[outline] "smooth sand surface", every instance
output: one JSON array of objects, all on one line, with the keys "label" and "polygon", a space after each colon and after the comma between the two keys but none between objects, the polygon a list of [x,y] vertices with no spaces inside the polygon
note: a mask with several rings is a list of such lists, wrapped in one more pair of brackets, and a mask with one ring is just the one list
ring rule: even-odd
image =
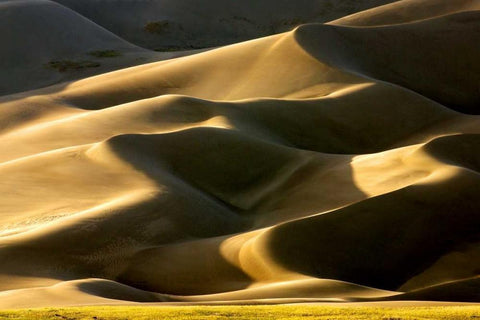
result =
[{"label": "smooth sand surface", "polygon": [[[333,303],[395,305],[436,304],[428,301],[479,302],[480,227],[480,108],[480,14],[478,1],[404,0],[370,9],[331,22],[304,24],[293,30],[169,60],[173,56],[137,47],[111,32],[127,37],[133,20],[124,18],[128,11],[161,4],[154,1],[112,1],[62,2],[78,12],[51,1],[0,1],[0,24],[11,31],[0,34],[0,41],[8,44],[1,69],[0,130],[0,308],[149,303],[169,304],[272,303]],[[56,75],[42,66],[48,59],[86,57],[91,50],[114,49],[123,54],[96,71],[82,71]],[[225,37],[222,31],[208,33],[223,43],[237,41],[246,35]],[[355,11],[372,7],[375,1],[359,1]],[[109,17],[103,9],[89,16],[96,5],[115,9]],[[166,0],[166,8],[182,10],[184,4],[176,6]],[[209,8],[227,10],[212,0]],[[266,11],[271,5],[256,13],[261,22]],[[125,21],[125,35],[118,30],[120,21]],[[297,7],[308,11],[313,0]],[[237,12],[253,7],[246,1]],[[340,0],[335,14],[346,9]]]}]

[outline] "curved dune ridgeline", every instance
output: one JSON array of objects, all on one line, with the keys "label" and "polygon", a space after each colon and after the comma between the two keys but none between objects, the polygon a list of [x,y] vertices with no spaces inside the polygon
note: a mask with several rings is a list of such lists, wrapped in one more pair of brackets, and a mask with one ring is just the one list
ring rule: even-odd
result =
[{"label": "curved dune ridgeline", "polygon": [[[267,303],[420,300],[479,302],[480,246],[480,108],[480,3],[474,0],[330,1],[300,1],[295,11],[283,0],[276,12],[269,0],[252,13],[250,1],[228,2],[209,1],[201,10],[216,11],[227,20],[211,21],[201,30],[197,25],[209,16],[186,14],[190,0],[174,6],[172,1],[21,1],[0,1],[0,23],[7,32],[0,34],[6,50],[0,52],[0,200],[0,308],[143,303]],[[149,19],[169,20],[172,33],[135,35]],[[52,64],[48,62],[66,60],[77,63],[98,62],[100,66]],[[199,52],[170,52],[176,50],[231,44]],[[156,52],[148,49],[161,44],[165,52]],[[200,32],[193,38],[185,34],[193,28]]]}]

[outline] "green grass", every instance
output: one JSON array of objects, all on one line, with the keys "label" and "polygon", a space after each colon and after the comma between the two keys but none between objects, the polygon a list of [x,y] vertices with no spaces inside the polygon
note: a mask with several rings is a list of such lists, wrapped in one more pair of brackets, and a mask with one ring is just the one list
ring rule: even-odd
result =
[{"label": "green grass", "polygon": [[121,56],[121,53],[117,51],[113,50],[99,50],[95,51],[89,52],[89,55],[100,58],[109,58]]},{"label": "green grass", "polygon": [[480,307],[406,307],[398,308],[344,307],[334,307],[293,305],[291,306],[199,306],[177,307],[162,306],[158,307],[90,307],[68,308],[26,309],[11,311],[0,311],[0,319],[54,319],[58,320],[65,319],[95,319],[99,320],[116,319],[197,319],[211,320],[216,319],[265,319],[278,320],[295,319],[342,320],[353,319],[360,320],[367,319],[390,320],[423,320],[430,319],[441,320],[480,319]]}]

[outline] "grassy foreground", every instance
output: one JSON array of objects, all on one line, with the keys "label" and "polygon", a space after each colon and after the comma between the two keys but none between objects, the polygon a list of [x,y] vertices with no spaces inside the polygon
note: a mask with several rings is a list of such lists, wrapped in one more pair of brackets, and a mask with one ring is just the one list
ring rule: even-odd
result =
[{"label": "grassy foreground", "polygon": [[422,307],[382,308],[360,307],[334,307],[294,305],[290,306],[213,306],[163,307],[88,307],[66,308],[30,309],[0,311],[0,319],[93,319],[97,320],[104,319],[215,319],[274,319],[278,320],[285,319],[328,319],[332,320],[355,319],[405,320],[412,319],[422,320],[427,319],[480,319],[480,307]]}]

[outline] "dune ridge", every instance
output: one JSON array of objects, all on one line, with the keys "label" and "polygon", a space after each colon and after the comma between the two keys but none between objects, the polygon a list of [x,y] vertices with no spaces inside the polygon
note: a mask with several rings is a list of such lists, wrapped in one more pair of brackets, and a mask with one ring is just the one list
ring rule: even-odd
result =
[{"label": "dune ridge", "polygon": [[[363,1],[356,9],[383,5],[326,23],[303,24],[290,31],[197,53],[164,61],[169,56],[132,45],[107,29],[80,15],[108,1],[88,1],[76,12],[52,1],[0,1],[0,24],[19,25],[21,15],[33,18],[61,17],[71,23],[62,47],[42,43],[42,54],[28,56],[33,47],[11,46],[4,71],[15,70],[0,77],[1,83],[32,73],[32,78],[3,89],[0,105],[0,308],[111,304],[162,303],[224,303],[351,302],[409,300],[428,300],[478,302],[479,251],[480,129],[478,84],[480,43],[478,1],[457,0],[447,3],[435,0]],[[109,47],[122,52],[123,57],[91,77],[87,73],[55,78],[33,76],[40,60],[58,56],[80,57],[91,50]],[[31,37],[62,31],[55,20]],[[33,23],[8,33],[5,43],[35,27]],[[82,4],[57,1],[74,9]],[[75,42],[68,33],[80,31]]]}]

